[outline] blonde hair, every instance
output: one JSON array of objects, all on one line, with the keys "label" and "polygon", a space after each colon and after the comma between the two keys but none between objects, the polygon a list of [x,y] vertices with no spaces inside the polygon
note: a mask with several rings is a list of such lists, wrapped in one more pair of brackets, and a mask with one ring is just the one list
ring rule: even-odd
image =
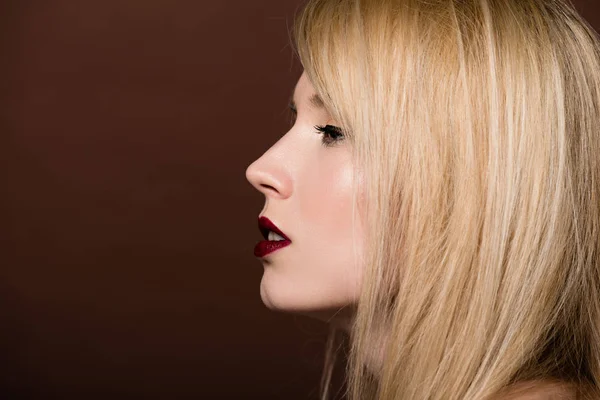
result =
[{"label": "blonde hair", "polygon": [[[331,115],[346,133],[366,196],[362,204],[356,187],[355,204],[368,223],[362,289],[350,335],[347,374],[348,399],[491,399],[510,386],[527,380],[554,379],[588,389],[590,398],[600,398],[600,37],[566,0],[309,0],[294,23],[295,49],[307,75]],[[325,371],[323,398],[327,397],[331,368]],[[369,359],[377,347],[383,351],[375,367]]]}]

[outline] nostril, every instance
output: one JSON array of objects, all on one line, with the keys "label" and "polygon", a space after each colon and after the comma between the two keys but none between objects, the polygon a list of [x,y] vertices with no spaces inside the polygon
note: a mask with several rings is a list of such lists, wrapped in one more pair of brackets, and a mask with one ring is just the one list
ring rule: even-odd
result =
[{"label": "nostril", "polygon": [[265,184],[261,184],[261,188],[262,187],[266,189],[269,189],[274,191],[277,192],[277,190],[273,186]]},{"label": "nostril", "polygon": [[280,197],[285,197],[289,196],[289,192],[291,189],[291,179],[287,175],[285,171],[279,170],[274,167],[268,167],[271,169],[266,169],[268,168],[262,165],[260,169],[256,167],[259,164],[251,164],[255,166],[251,168],[249,174],[249,181],[254,188],[266,195]]}]

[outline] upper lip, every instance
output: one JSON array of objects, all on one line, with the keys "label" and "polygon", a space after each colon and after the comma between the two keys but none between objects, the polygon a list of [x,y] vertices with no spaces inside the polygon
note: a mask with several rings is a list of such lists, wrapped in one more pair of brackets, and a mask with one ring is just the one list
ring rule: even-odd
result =
[{"label": "upper lip", "polygon": [[259,229],[263,237],[268,241],[268,237],[269,231],[272,231],[283,237],[284,239],[289,240],[290,240],[275,224],[266,217],[263,216],[259,217],[258,222]]}]

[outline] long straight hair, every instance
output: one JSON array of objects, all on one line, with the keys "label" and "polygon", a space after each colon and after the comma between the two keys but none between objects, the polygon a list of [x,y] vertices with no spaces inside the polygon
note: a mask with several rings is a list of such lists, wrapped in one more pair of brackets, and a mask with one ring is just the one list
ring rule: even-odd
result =
[{"label": "long straight hair", "polygon": [[[361,188],[355,187],[355,217],[368,221],[361,293],[349,339],[347,381],[348,399],[491,399],[518,382],[553,379],[587,389],[589,398],[600,398],[600,48],[600,37],[567,0],[309,0],[294,22],[295,49],[307,75],[332,117],[340,124],[352,146],[354,164],[362,176]],[[325,371],[323,398],[327,397],[329,369]]]}]

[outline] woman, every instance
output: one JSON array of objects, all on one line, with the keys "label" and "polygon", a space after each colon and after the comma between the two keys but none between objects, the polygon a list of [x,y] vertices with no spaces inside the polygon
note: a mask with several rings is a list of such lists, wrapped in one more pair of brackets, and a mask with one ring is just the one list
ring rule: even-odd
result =
[{"label": "woman", "polygon": [[[297,18],[294,30],[297,51],[304,70],[295,89],[292,108],[296,118],[290,130],[246,171],[247,178],[267,199],[259,221],[266,240],[258,244],[255,253],[265,265],[260,294],[268,308],[312,315],[332,323],[332,327],[349,334],[347,385],[349,399],[600,399],[600,37],[565,0],[310,0]],[[327,397],[331,367],[326,368],[323,398]]]}]

